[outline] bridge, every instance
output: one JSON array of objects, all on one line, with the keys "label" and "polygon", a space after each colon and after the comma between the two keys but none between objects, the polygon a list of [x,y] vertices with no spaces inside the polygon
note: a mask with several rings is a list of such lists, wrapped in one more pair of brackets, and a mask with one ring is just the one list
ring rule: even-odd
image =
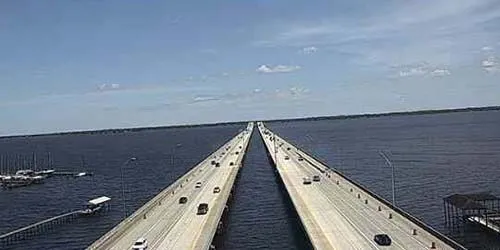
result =
[{"label": "bridge", "polygon": [[293,204],[299,216],[305,232],[315,249],[387,249],[387,246],[380,246],[374,240],[375,234],[387,234],[392,240],[391,249],[465,249],[457,243],[429,227],[419,220],[391,204],[362,186],[344,176],[339,172],[327,166],[277,135],[265,127],[263,123],[258,123],[259,132],[266,146],[269,158],[275,166]]},{"label": "bridge", "polygon": [[[253,123],[249,123],[245,129],[165,189],[127,218],[87,248],[90,249],[130,249],[137,239],[144,238],[148,241],[148,249],[209,249],[212,245],[212,241],[217,231],[221,226],[221,219],[226,208],[226,204],[231,194],[233,186],[244,157],[253,129]],[[197,209],[202,202],[208,204],[208,210],[205,215]]]}]

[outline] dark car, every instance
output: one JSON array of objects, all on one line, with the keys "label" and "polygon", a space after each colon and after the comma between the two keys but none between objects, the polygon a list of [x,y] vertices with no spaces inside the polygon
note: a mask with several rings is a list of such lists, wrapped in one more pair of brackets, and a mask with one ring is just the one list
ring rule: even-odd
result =
[{"label": "dark car", "polygon": [[208,211],[208,204],[206,203],[200,203],[198,207],[197,214],[199,215],[203,215],[207,213]]},{"label": "dark car", "polygon": [[392,242],[390,238],[387,234],[378,234],[374,236],[374,240],[378,245],[387,246],[391,245],[391,241]]},{"label": "dark car", "polygon": [[181,197],[179,200],[179,204],[183,204],[187,203],[187,199],[188,201],[187,197]]}]

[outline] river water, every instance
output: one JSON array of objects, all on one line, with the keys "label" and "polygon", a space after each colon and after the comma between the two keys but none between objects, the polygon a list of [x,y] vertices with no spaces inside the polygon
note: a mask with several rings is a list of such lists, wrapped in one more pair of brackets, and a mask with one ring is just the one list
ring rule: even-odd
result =
[{"label": "river water", "polygon": [[[500,197],[500,111],[477,111],[471,112],[329,120],[274,122],[266,125],[288,140],[390,201],[391,197],[391,170],[378,153],[382,150],[387,152],[396,168],[396,200],[398,206],[471,249],[500,249],[500,236],[486,232],[475,226],[466,226],[458,230],[452,230],[444,225],[442,198],[451,194],[489,191]],[[93,176],[79,178],[55,177],[46,180],[44,184],[8,190],[0,190],[0,234],[23,226],[67,211],[81,208],[87,200],[103,195],[112,197],[110,212],[97,217],[83,218],[58,226],[47,232],[10,246],[8,249],[83,249],[120,222],[123,215],[122,183],[120,176],[120,167],[129,157],[138,157],[136,161],[123,166],[126,210],[131,213],[242,129],[246,124],[229,125],[186,128],[169,128],[137,132],[43,136],[22,138],[0,138],[0,154],[4,155],[0,171],[14,171],[17,165],[29,165],[32,152],[37,152],[37,165],[41,167],[48,165],[46,156],[49,151],[56,170],[94,172]],[[252,138],[230,208],[225,232],[220,243],[220,249],[306,249],[310,248],[299,221],[267,158],[261,139],[256,131]],[[82,166],[82,156],[87,164]]]}]

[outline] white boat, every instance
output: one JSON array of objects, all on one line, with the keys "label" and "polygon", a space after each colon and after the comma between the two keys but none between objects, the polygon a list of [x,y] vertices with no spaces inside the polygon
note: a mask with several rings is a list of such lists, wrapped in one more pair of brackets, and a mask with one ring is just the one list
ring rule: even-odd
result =
[{"label": "white boat", "polygon": [[56,171],[53,169],[47,169],[45,170],[37,171],[36,174],[39,175],[51,175]]},{"label": "white boat", "polygon": [[17,175],[13,176],[4,176],[1,180],[1,185],[5,187],[10,188],[25,186],[32,184],[34,180],[33,179],[32,177],[20,175]]},{"label": "white boat", "polygon": [[74,175],[75,178],[86,176],[89,175],[85,172],[80,172]]},{"label": "white boat", "polygon": [[15,176],[31,176],[35,175],[35,172],[33,170],[29,169],[24,169],[16,171]]}]

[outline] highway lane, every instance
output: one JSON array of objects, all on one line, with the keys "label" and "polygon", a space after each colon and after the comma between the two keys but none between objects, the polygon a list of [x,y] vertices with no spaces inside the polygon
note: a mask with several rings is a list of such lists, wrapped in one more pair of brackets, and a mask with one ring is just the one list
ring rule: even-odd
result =
[{"label": "highway lane", "polygon": [[[240,152],[248,144],[248,140],[244,140],[231,148],[226,160],[220,165],[219,170],[209,182],[203,183],[204,187],[201,193],[197,198],[193,205],[189,207],[180,220],[162,240],[160,244],[155,244],[152,249],[204,249],[208,247],[206,242],[210,243],[216,228],[218,227],[219,220],[226,203],[226,201],[233,184],[234,178],[228,178],[231,176],[235,177],[241,163],[241,159],[243,155],[235,154],[236,151]],[[206,203],[210,206],[208,213],[204,215],[197,215],[197,205],[201,203]],[[213,189],[218,186],[222,191],[214,194]],[[230,164],[232,161],[233,165]]]},{"label": "highway lane", "polygon": [[[271,156],[275,160],[278,171],[289,193],[306,230],[315,248],[320,249],[431,249],[431,242],[436,242],[437,249],[454,249],[412,223],[386,206],[382,205],[372,197],[329,169],[278,136],[275,143],[272,139],[272,132],[265,133],[265,127],[259,127],[262,136]],[[392,242],[391,246],[379,246],[373,241],[374,234],[386,233],[391,236]],[[303,185],[303,177],[311,178],[315,175],[321,176],[320,182],[313,182],[309,185]],[[414,235],[412,229],[417,229],[418,234]],[[275,147],[279,150],[275,153],[272,151]],[[389,220],[389,212],[394,216]],[[298,158],[304,158],[300,162]]]},{"label": "highway lane", "polygon": [[[88,249],[127,249],[131,247],[135,240],[141,237],[145,237],[150,243],[150,245],[156,245],[162,242],[163,237],[166,237],[184,217],[189,209],[196,208],[200,200],[209,190],[211,185],[221,178],[226,171],[223,167],[224,163],[228,165],[230,161],[234,161],[233,153],[239,150],[241,156],[246,152],[238,146],[244,146],[248,141],[250,133],[243,131],[233,138],[212,154],[196,166],[180,179],[186,180],[177,187],[173,193],[168,193],[165,197],[158,199],[155,205],[140,219],[135,219],[129,223],[121,223],[107,235],[103,236],[101,240],[98,240],[99,244],[93,244]],[[188,202],[184,204],[179,204],[179,199],[184,196],[188,198]],[[221,163],[221,167],[216,167],[210,163],[213,159]],[[195,188],[195,182],[203,182],[202,188]],[[188,215],[193,217],[196,213]],[[127,220],[133,220],[130,216]]]}]

